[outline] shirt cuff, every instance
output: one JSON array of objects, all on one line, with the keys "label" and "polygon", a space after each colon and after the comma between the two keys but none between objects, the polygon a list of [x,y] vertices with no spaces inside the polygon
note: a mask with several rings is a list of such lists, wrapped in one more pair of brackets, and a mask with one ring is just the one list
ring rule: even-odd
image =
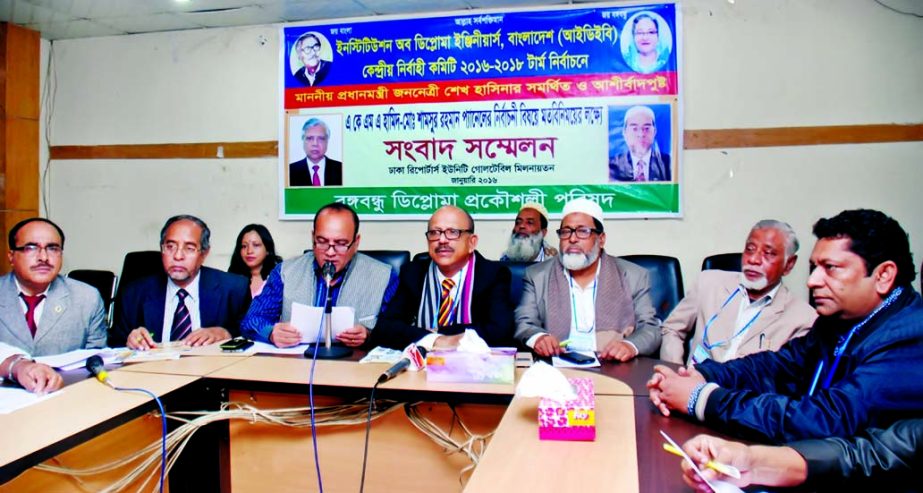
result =
[{"label": "shirt cuff", "polygon": [[705,411],[708,398],[711,393],[719,387],[717,384],[709,382],[703,387],[699,395],[695,408],[695,418],[700,421],[705,421]]},{"label": "shirt cuff", "polygon": [[427,351],[431,351],[436,340],[440,335],[436,333],[432,333],[425,336],[416,342],[417,346],[425,348]]},{"label": "shirt cuff", "polygon": [[640,352],[637,346],[632,342],[626,339],[623,339],[623,343],[624,342],[628,344],[634,349],[635,353],[634,357],[635,356],[639,356],[640,354]]},{"label": "shirt cuff", "polygon": [[530,337],[527,340],[525,344],[531,349],[534,349],[534,346],[538,339],[543,336],[548,335],[548,334],[544,332],[540,332],[535,334],[534,334]]}]

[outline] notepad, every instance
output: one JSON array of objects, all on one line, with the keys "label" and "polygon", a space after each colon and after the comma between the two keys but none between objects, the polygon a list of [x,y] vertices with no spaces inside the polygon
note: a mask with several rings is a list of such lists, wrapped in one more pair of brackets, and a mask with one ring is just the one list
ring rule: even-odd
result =
[{"label": "notepad", "polygon": [[[302,336],[302,342],[311,343],[324,340],[323,333],[325,322],[323,322],[324,308],[297,303],[292,303],[292,311],[291,324],[296,327]],[[332,332],[331,338],[355,326],[355,312],[352,307],[344,306],[334,306],[330,315]]]}]

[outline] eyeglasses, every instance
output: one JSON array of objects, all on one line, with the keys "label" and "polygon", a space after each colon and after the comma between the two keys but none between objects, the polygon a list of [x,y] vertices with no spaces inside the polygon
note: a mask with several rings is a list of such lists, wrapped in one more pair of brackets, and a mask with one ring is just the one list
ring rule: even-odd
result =
[{"label": "eyeglasses", "polygon": [[327,141],[327,137],[325,136],[303,136],[303,141],[311,143],[323,143]]},{"label": "eyeglasses", "polygon": [[635,31],[634,34],[635,36],[648,35],[657,35],[659,31],[655,30],[651,30],[647,31]]},{"label": "eyeglasses", "polygon": [[319,51],[321,47],[320,44],[315,44],[313,45],[302,45],[301,50],[301,51],[306,52],[315,51]]},{"label": "eyeglasses", "polygon": [[27,244],[19,247],[12,247],[11,250],[23,253],[25,255],[34,257],[38,255],[40,251],[44,251],[48,257],[57,257],[62,255],[63,251],[63,246],[56,244],[40,245],[32,243]]},{"label": "eyeglasses", "polygon": [[329,239],[322,237],[314,237],[314,248],[325,252],[332,247],[336,253],[344,253],[355,243],[355,239],[350,242],[343,240],[330,241]]},{"label": "eyeglasses", "polygon": [[426,231],[425,236],[428,241],[437,241],[443,234],[447,240],[456,240],[460,238],[462,233],[473,233],[473,230],[469,229],[464,230],[452,228],[450,228],[443,230],[435,229]]},{"label": "eyeglasses", "polygon": [[562,227],[556,231],[560,239],[565,240],[569,239],[574,233],[578,239],[587,239],[594,233],[599,233],[599,230],[593,228],[585,227],[572,228],[570,227]]},{"label": "eyeglasses", "polygon": [[181,245],[174,242],[168,242],[161,245],[161,252],[170,255],[175,255],[178,251],[182,251],[185,256],[192,256],[198,253],[200,250],[198,246],[192,243]]},{"label": "eyeglasses", "polygon": [[635,124],[630,124],[625,127],[629,132],[637,134],[651,134],[654,129],[654,125],[650,124],[639,125]]}]

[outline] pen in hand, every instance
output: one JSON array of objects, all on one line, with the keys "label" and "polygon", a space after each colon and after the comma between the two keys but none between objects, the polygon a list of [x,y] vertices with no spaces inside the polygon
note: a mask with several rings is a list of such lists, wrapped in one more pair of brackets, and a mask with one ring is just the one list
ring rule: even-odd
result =
[{"label": "pen in hand", "polygon": [[[741,479],[741,472],[735,467],[725,464],[713,461],[709,461],[705,466],[717,472],[736,479]],[[666,451],[675,455],[686,458],[682,452],[672,445],[668,443],[664,443],[662,448]]]}]

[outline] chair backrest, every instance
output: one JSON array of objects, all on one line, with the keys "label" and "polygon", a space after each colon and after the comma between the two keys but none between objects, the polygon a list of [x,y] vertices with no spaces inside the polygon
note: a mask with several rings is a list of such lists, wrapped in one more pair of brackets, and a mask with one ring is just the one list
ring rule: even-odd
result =
[{"label": "chair backrest", "polygon": [[412,260],[416,261],[420,259],[429,257],[429,252],[427,251],[423,251],[413,255]]},{"label": "chair backrest", "polygon": [[742,261],[742,253],[726,253],[708,256],[703,260],[701,270],[721,270],[739,272],[741,271]]},{"label": "chair backrest", "polygon": [[628,255],[619,257],[647,269],[649,274],[651,286],[651,296],[658,318],[664,320],[684,296],[684,290],[681,270],[679,260],[675,257],[656,255]]},{"label": "chair backrest", "polygon": [[161,257],[161,252],[157,251],[137,251],[127,253],[124,259],[120,281],[118,287],[116,299],[120,299],[125,287],[134,281],[144,277],[164,272]]},{"label": "chair backrest", "polygon": [[510,300],[513,308],[514,307],[518,306],[522,296],[524,275],[526,268],[536,264],[533,262],[507,261],[501,262],[507,267],[508,267],[511,273]]},{"label": "chair backrest", "polygon": [[67,277],[83,282],[92,286],[98,290],[102,299],[109,323],[111,324],[112,318],[111,306],[115,295],[115,291],[118,277],[113,272],[104,270],[77,269],[69,272]]},{"label": "chair backrest", "polygon": [[405,250],[360,250],[360,252],[386,264],[390,265],[395,274],[399,274],[402,266],[410,261],[410,252]]}]

